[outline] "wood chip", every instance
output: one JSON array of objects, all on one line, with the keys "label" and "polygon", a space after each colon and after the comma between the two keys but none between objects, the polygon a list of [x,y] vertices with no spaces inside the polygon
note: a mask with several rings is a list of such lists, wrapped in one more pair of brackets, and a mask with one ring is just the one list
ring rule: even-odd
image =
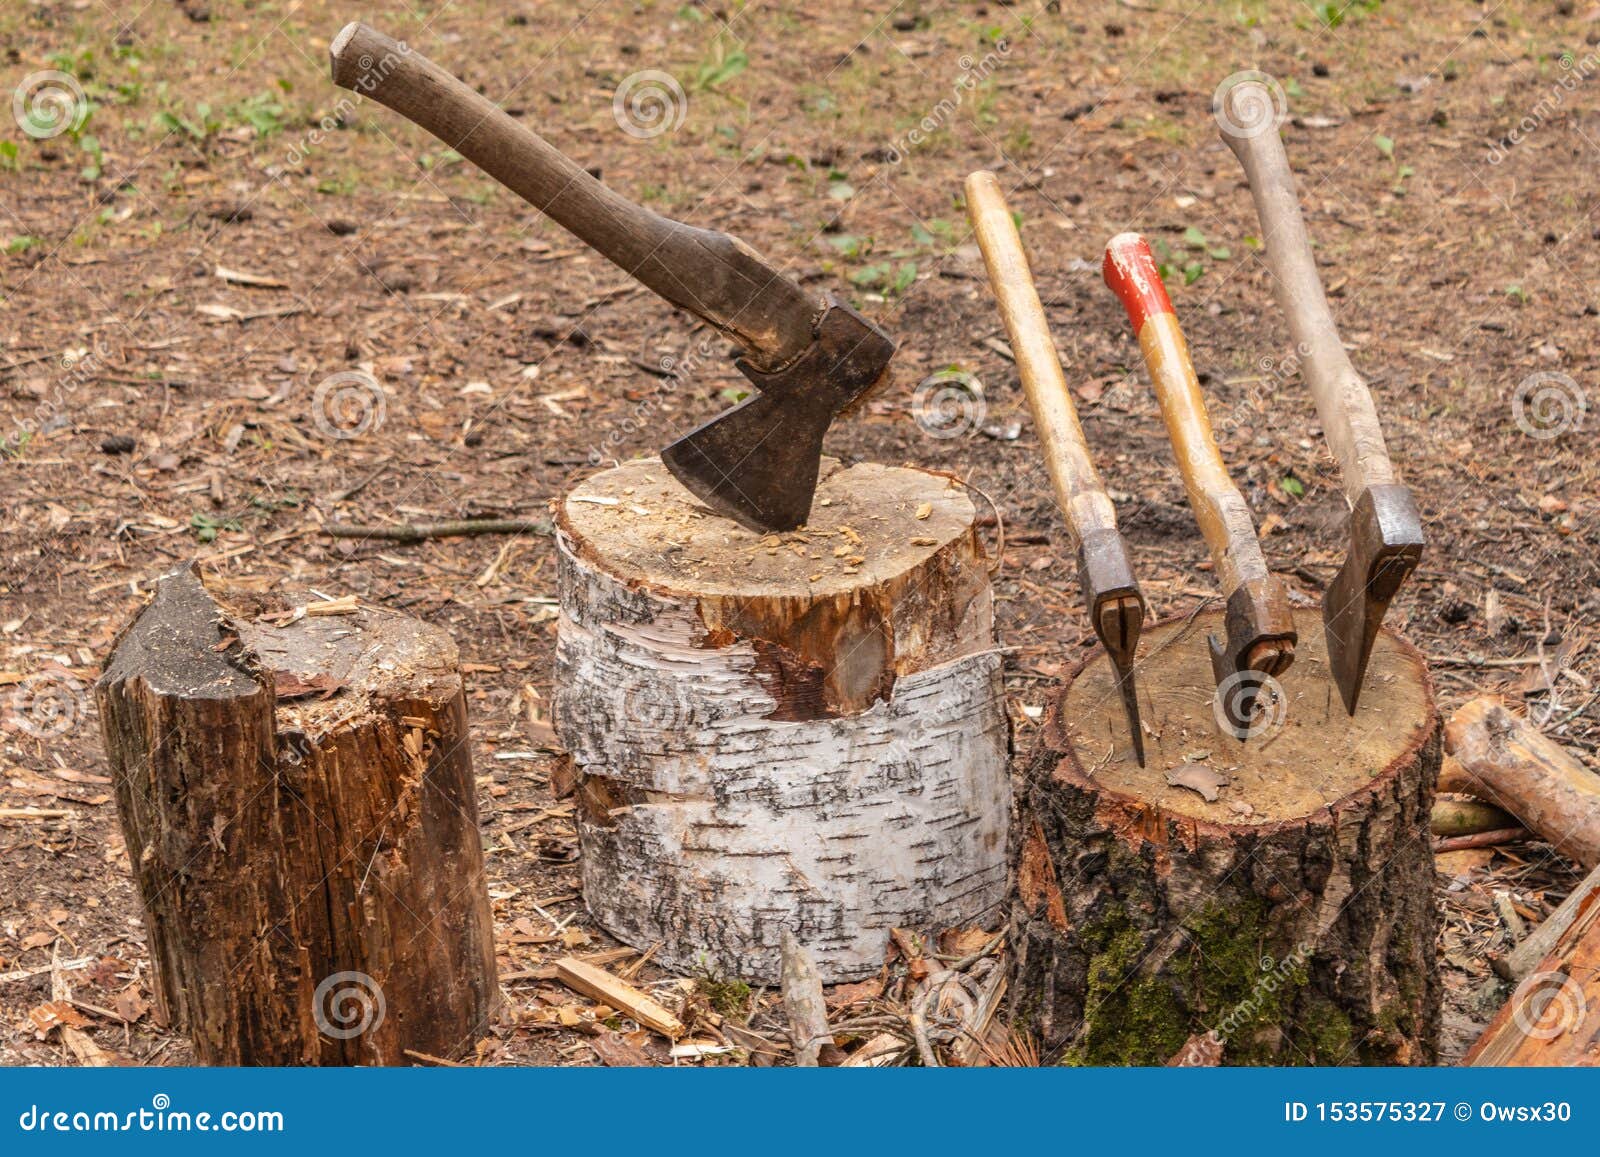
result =
[{"label": "wood chip", "polygon": [[685,1026],[668,1010],[642,991],[599,968],[575,957],[568,956],[555,961],[557,978],[574,991],[606,1004],[624,1013],[642,1025],[675,1040],[684,1034]]}]

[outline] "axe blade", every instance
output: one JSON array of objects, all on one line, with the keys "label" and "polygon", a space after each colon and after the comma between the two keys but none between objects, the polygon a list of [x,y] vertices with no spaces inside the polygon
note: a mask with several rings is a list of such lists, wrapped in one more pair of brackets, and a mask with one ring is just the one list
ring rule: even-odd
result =
[{"label": "axe blade", "polygon": [[1080,584],[1089,608],[1094,629],[1112,664],[1130,729],[1133,748],[1138,764],[1145,767],[1145,754],[1135,680],[1135,659],[1145,611],[1142,593],[1133,575],[1124,539],[1116,529],[1104,529],[1086,534],[1079,546],[1078,557]]},{"label": "axe blade", "polygon": [[687,434],[661,452],[668,470],[707,506],[757,532],[792,530],[807,521],[817,482],[824,437],[833,420],[882,377],[896,348],[893,340],[859,313],[830,296],[811,345],[783,369],[765,373],[741,358],[735,365],[760,392]]},{"label": "axe blade", "polygon": [[1419,511],[1408,486],[1386,483],[1364,489],[1350,515],[1350,551],[1323,599],[1323,615],[1331,671],[1348,714],[1355,715],[1362,685],[1376,636],[1389,606],[1402,584],[1418,564],[1424,543]]},{"label": "axe blade", "polygon": [[1243,582],[1228,599],[1224,616],[1226,643],[1220,642],[1213,633],[1207,639],[1219,703],[1231,734],[1242,741],[1249,737],[1256,699],[1267,680],[1275,678],[1291,667],[1298,638],[1285,587],[1275,576]]}]

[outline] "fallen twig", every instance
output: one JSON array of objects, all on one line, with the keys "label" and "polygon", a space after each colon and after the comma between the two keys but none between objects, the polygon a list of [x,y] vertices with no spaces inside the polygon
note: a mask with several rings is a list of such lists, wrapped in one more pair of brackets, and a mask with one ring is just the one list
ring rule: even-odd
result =
[{"label": "fallen twig", "polygon": [[1437,839],[1434,844],[1434,854],[1496,846],[1528,838],[1531,834],[1526,828],[1514,827],[1461,836]]},{"label": "fallen twig", "polygon": [[377,539],[405,542],[418,542],[431,539],[492,534],[521,534],[550,535],[553,529],[549,521],[510,519],[470,519],[425,523],[409,523],[390,526],[365,526],[329,522],[322,532],[334,538]]}]

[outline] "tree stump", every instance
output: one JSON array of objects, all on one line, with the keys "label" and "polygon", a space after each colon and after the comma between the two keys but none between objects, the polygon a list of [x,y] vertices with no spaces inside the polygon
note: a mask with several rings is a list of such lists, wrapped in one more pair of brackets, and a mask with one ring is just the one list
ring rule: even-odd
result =
[{"label": "tree stump", "polygon": [[1424,660],[1414,648],[1386,630],[1376,645],[1358,715],[1348,717],[1330,677],[1321,622],[1315,611],[1296,613],[1301,645],[1278,695],[1264,696],[1259,733],[1240,743],[1217,720],[1206,633],[1224,631],[1220,611],[1160,624],[1146,631],[1137,674],[1149,758],[1141,770],[1130,753],[1123,710],[1104,652],[1093,654],[1052,701],[1022,787],[1013,942],[1019,955],[1012,1016],[1067,1062],[1094,1064],[1163,1064],[1192,1040],[1223,1041],[1222,1064],[1426,1064],[1436,1060],[1441,996],[1435,953],[1437,926],[1429,818],[1440,755],[1439,726]]},{"label": "tree stump", "polygon": [[96,691],[120,819],[144,908],[159,1012],[190,1036],[201,1063],[236,1065],[408,1064],[407,1050],[448,1057],[471,1050],[499,996],[462,686],[454,643],[442,630],[403,616],[343,605],[351,613],[319,614],[319,607],[268,614],[220,605],[189,569],[162,577],[154,600],[121,635]]},{"label": "tree stump", "polygon": [[779,980],[783,929],[810,949],[826,982],[860,977],[880,967],[892,926],[981,920],[1003,901],[1010,800],[1007,766],[1009,731],[992,631],[992,589],[970,499],[950,480],[915,470],[826,462],[810,524],[797,531],[763,536],[706,511],[653,459],[630,462],[588,480],[562,503],[557,522],[560,568],[556,709],[558,731],[578,773],[585,900],[597,920],[613,934],[678,969],[705,968],[767,984]]}]

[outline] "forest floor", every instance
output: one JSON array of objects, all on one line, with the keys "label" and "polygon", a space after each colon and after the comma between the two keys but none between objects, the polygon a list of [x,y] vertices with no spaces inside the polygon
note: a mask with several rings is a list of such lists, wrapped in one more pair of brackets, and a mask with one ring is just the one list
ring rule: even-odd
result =
[{"label": "forest floor", "polygon": [[[113,639],[163,572],[196,556],[216,578],[381,603],[447,627],[467,664],[484,837],[503,971],[533,973],[557,953],[611,947],[581,907],[571,810],[550,798],[553,545],[543,536],[459,538],[412,545],[329,538],[327,524],[540,515],[594,465],[651,452],[722,407],[743,384],[718,340],[400,117],[331,86],[326,43],[355,14],[443,64],[630,196],[672,217],[737,234],[808,286],[842,294],[900,338],[894,380],[830,435],[830,454],[951,471],[994,500],[1006,528],[997,602],[1019,749],[1028,746],[1044,696],[1090,642],[1070,553],[959,195],[969,170],[995,168],[1019,219],[1079,407],[1156,614],[1180,613],[1213,596],[1206,561],[1125,316],[1098,274],[1105,240],[1136,228],[1161,254],[1231,471],[1253,506],[1269,562],[1310,605],[1343,557],[1343,497],[1264,271],[1250,196],[1212,118],[1213,92],[1234,72],[1268,73],[1288,108],[1284,134],[1344,339],[1375,392],[1392,454],[1425,515],[1429,552],[1389,619],[1430,657],[1442,714],[1480,691],[1500,692],[1593,767],[1600,738],[1600,457],[1594,450],[1600,341],[1600,6],[1568,3],[1307,3],[1294,0],[840,4],[477,0],[339,5],[320,0],[133,0],[113,5],[32,0],[0,8],[0,66],[18,98],[0,128],[0,656],[0,996],[0,1063],[77,1063],[56,1032],[40,1038],[25,1018],[66,974],[98,1046],[131,1064],[182,1064],[192,1053],[150,1014],[150,966],[89,692]],[[1457,1057],[1503,995],[1487,960],[1507,947],[1493,893],[1543,916],[1577,877],[1544,843],[1524,842],[1441,863],[1447,1057]],[[516,1007],[479,1052],[482,1063],[595,1063],[591,1036],[529,1023],[577,997],[538,976],[507,986]],[[969,376],[939,411],[917,403],[919,384],[946,370]],[[68,123],[51,125],[48,88],[69,94]],[[357,382],[339,405],[320,387]],[[663,1041],[634,1042],[664,1063]]]}]

